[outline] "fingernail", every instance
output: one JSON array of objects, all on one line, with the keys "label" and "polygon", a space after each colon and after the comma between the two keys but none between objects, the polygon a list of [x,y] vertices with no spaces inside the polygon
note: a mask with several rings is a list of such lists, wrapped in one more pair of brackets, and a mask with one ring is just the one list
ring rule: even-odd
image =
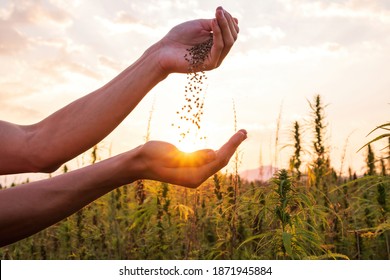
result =
[{"label": "fingernail", "polygon": [[247,131],[242,129],[241,131],[240,129],[240,132],[243,136],[243,140],[247,139]]},{"label": "fingernail", "polygon": [[222,6],[219,6],[217,9],[217,10],[222,17],[226,17],[225,16],[224,10]]},{"label": "fingernail", "polygon": [[242,134],[247,135],[247,131],[244,129],[240,129],[239,132],[244,133]]}]

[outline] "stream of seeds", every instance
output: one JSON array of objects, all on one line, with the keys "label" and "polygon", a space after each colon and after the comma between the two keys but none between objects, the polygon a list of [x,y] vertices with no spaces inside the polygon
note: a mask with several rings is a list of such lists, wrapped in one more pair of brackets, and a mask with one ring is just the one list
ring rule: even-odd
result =
[{"label": "stream of seeds", "polygon": [[178,142],[182,142],[188,136],[193,134],[196,135],[197,140],[201,140],[207,138],[203,136],[199,136],[199,131],[201,127],[201,119],[203,115],[205,92],[205,80],[207,80],[204,63],[210,52],[213,42],[212,32],[208,40],[191,48],[187,49],[187,54],[184,55],[184,58],[189,64],[187,75],[187,84],[184,90],[184,105],[176,112],[179,118],[178,124],[172,124],[172,126],[176,126],[179,131],[180,138]]}]

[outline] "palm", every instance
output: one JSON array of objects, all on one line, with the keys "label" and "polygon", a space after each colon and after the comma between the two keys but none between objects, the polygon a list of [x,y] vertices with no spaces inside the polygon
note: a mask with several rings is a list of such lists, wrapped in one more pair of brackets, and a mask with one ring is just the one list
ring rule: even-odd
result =
[{"label": "palm", "polygon": [[[188,50],[188,49],[209,39],[211,28],[211,20],[194,20],[186,22],[175,27],[163,38],[161,42],[163,46],[160,61],[162,67],[170,72],[184,73],[188,71],[188,63],[184,57]],[[204,62],[207,66],[209,58]]]},{"label": "palm", "polygon": [[176,168],[197,167],[201,166],[210,162],[215,158],[210,158],[210,154],[215,154],[214,150],[208,149],[201,150],[191,153],[186,153],[179,150],[173,145],[169,143],[160,141],[149,141],[142,146],[142,153],[145,161],[149,163],[149,168],[152,169],[156,166],[159,168]]},{"label": "palm", "polygon": [[159,56],[162,69],[169,73],[175,72],[180,73],[184,73],[188,71],[189,64],[184,57],[188,49],[196,45],[204,42],[208,40],[211,32],[213,33],[213,45],[207,58],[204,62],[205,70],[210,70],[218,67],[229,52],[235,41],[239,32],[238,21],[234,18],[226,11],[221,8],[223,7],[218,7],[215,14],[215,19],[202,19],[185,22],[173,28],[160,42],[161,51]]},{"label": "palm", "polygon": [[165,142],[157,141],[150,141],[140,147],[140,156],[144,164],[144,170],[143,179],[150,179],[190,187],[196,187],[214,173],[226,165],[236,149],[246,137],[246,131],[241,130],[231,137],[229,141],[216,152],[209,149],[200,150],[192,153],[185,153],[180,151],[173,145]]}]

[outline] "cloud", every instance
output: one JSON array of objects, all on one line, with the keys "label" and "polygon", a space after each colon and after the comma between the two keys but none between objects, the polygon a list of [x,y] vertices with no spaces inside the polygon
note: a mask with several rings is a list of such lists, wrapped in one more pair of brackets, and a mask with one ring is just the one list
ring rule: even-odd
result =
[{"label": "cloud", "polygon": [[[0,99],[0,105],[2,109],[0,113],[0,119],[11,120],[14,122],[26,124],[31,124],[31,119],[37,120],[42,117],[40,111],[37,109],[30,107],[28,104],[16,102],[15,100],[11,102]],[[0,93],[1,96],[3,94],[1,93]]]},{"label": "cloud", "polygon": [[39,63],[35,68],[40,71],[46,78],[49,77],[57,82],[67,82],[66,75],[71,75],[78,74],[92,79],[99,80],[102,78],[100,74],[92,70],[91,68],[84,64],[73,61],[71,57],[69,57],[65,54],[61,57],[50,59],[44,60]]},{"label": "cloud", "polygon": [[69,25],[72,21],[70,14],[50,3],[44,3],[40,1],[14,1],[5,8],[1,9],[0,14],[0,55],[15,54],[27,48],[31,43],[28,33],[23,31],[27,27],[31,29],[32,26],[43,25],[49,23],[53,23],[63,25]]},{"label": "cloud", "polygon": [[284,3],[288,10],[298,11],[302,15],[306,17],[325,18],[339,18],[362,19],[377,20],[388,23],[390,22],[390,6],[388,2],[384,1],[362,0],[332,1],[324,1],[319,0],[315,1],[299,0],[280,0]]},{"label": "cloud", "polygon": [[[95,16],[95,19],[108,31],[110,35],[118,34],[122,34],[132,32],[145,35],[145,36],[149,36],[158,37],[161,31],[158,30],[158,27],[153,27],[153,25],[144,23],[135,19],[130,19],[131,16],[127,13],[126,16],[122,15],[121,18],[110,19],[105,17],[99,16]],[[124,19],[125,16],[128,19]]]},{"label": "cloud", "polygon": [[140,19],[133,14],[126,11],[119,11],[117,14],[115,20],[114,18],[114,22],[122,24],[132,24],[141,22]]},{"label": "cloud", "polygon": [[[255,50],[268,52],[270,50],[286,47],[291,49],[316,48],[326,46],[332,53],[366,51],[362,48],[362,44],[375,46],[379,49],[387,50],[389,45],[390,19],[390,1],[382,1],[346,0],[340,1],[310,0],[280,0],[271,3],[279,3],[280,7],[273,7],[263,10],[258,7],[251,10],[245,10],[244,17],[241,23],[241,30],[237,47],[241,51]],[[264,1],[265,4],[272,1]]]},{"label": "cloud", "polygon": [[198,1],[192,0],[183,1],[175,0],[155,0],[149,1],[139,0],[135,0],[122,5],[113,5],[110,9],[110,13],[101,13],[94,16],[111,34],[134,32],[148,37],[159,38],[175,25],[184,21],[200,17],[213,17],[214,13],[213,11],[200,9],[199,6],[205,6],[199,4]]},{"label": "cloud", "polygon": [[286,35],[279,27],[265,26],[262,26],[258,27],[249,27],[248,30],[249,36],[253,37],[254,39],[261,38],[265,38],[263,37],[270,39],[274,41],[279,40],[285,37]]},{"label": "cloud", "polygon": [[95,55],[94,51],[91,47],[76,42],[69,36],[64,37],[38,37],[29,40],[37,49],[33,51],[35,55],[30,61],[30,65],[32,65],[34,69],[39,71],[39,74],[44,76],[47,81],[50,76],[56,83],[67,81],[66,76],[69,74],[78,74],[92,79],[99,80],[102,78],[100,74],[91,67],[89,65],[89,61],[95,63]]},{"label": "cloud", "polygon": [[0,55],[7,55],[16,53],[23,49],[25,49],[28,45],[28,39],[16,29],[9,26],[9,25],[6,21],[0,20]]},{"label": "cloud", "polygon": [[35,93],[39,90],[38,89],[35,85],[36,84],[22,84],[21,81],[4,81],[0,82],[0,102],[7,102],[10,100],[17,99],[26,95],[26,93]]},{"label": "cloud", "polygon": [[17,1],[13,1],[8,7],[8,9],[3,9],[2,14],[2,19],[8,22],[12,25],[39,24],[43,24],[48,22],[52,22],[60,24],[68,24],[72,22],[72,18],[70,14],[64,10],[49,2],[35,1],[19,0]]},{"label": "cloud", "polygon": [[40,115],[39,109],[35,109],[30,102],[25,100],[26,96],[36,94],[39,90],[36,83],[24,83],[20,81],[0,81],[0,107],[2,108],[0,111],[0,119],[2,119],[19,123],[26,123],[26,119],[37,119]]},{"label": "cloud", "polygon": [[118,62],[113,59],[106,56],[101,55],[100,57],[99,55],[99,60],[100,64],[104,66],[112,69],[116,71],[120,71],[124,69],[125,65],[122,64]]}]

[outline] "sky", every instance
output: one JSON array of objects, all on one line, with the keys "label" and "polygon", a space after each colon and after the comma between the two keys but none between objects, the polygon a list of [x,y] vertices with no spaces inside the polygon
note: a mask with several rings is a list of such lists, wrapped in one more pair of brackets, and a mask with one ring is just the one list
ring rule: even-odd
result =
[{"label": "sky", "polygon": [[[202,145],[217,150],[237,129],[246,128],[249,136],[239,149],[240,171],[270,164],[285,168],[292,153],[291,131],[294,121],[301,123],[305,159],[313,158],[312,147],[313,135],[311,125],[312,117],[309,105],[315,95],[320,94],[325,105],[326,143],[334,168],[345,174],[349,166],[359,173],[364,171],[364,151],[356,151],[375,135],[366,136],[376,126],[389,121],[390,101],[390,0],[261,0],[181,1],[177,0],[141,1],[83,1],[79,0],[13,1],[0,1],[0,119],[20,124],[31,124],[41,120],[62,107],[102,86],[139,58],[146,49],[160,39],[174,26],[185,21],[200,18],[213,18],[216,6],[222,6],[239,20],[240,32],[236,43],[221,67],[206,73],[208,78],[201,132],[208,137]],[[150,139],[168,141],[177,145],[178,134],[171,124],[176,121],[176,112],[183,104],[183,95],[186,78],[183,74],[172,74],[152,90],[139,105],[101,144],[99,150],[102,158],[128,150],[144,143],[150,118]],[[85,158],[81,157],[73,162],[74,168],[84,165]],[[375,147],[378,156],[385,143],[379,143]],[[278,130],[278,145],[274,144]],[[281,123],[277,130],[278,118]]]}]

